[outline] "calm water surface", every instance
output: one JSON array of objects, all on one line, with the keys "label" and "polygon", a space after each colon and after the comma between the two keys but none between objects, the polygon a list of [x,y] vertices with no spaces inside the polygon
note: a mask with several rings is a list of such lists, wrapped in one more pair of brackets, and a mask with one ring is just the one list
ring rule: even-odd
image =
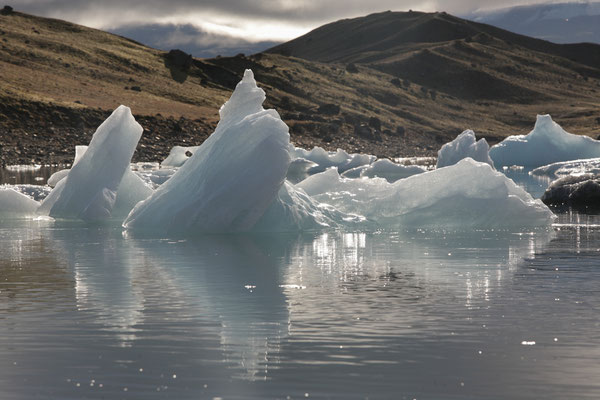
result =
[{"label": "calm water surface", "polygon": [[483,399],[600,398],[600,217],[564,213],[552,229],[528,232],[446,232],[442,231],[380,232],[324,232],[303,235],[211,236],[192,238],[151,238],[124,233],[118,227],[29,220],[0,222],[0,399],[8,399],[326,399]]}]

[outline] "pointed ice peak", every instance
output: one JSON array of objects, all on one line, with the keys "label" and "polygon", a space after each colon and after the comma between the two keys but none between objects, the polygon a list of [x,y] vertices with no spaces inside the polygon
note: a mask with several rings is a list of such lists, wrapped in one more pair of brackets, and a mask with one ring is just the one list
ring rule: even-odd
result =
[{"label": "pointed ice peak", "polygon": [[534,131],[538,128],[549,127],[555,125],[559,125],[554,122],[549,114],[544,114],[546,115],[537,115],[537,117],[536,122],[534,127]]},{"label": "pointed ice peak", "polygon": [[248,115],[256,113],[263,110],[262,104],[266,97],[265,92],[257,86],[252,70],[246,68],[243,78],[237,85],[231,97],[221,108],[219,112],[221,120],[220,124],[241,120]]}]

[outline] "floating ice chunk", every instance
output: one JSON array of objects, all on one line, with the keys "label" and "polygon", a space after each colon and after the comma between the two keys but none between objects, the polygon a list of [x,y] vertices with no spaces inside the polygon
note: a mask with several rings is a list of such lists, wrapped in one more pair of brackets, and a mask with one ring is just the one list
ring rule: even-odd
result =
[{"label": "floating ice chunk", "polygon": [[264,110],[261,105],[265,98],[265,92],[257,87],[251,70],[246,70],[243,78],[228,101],[220,109],[221,119],[214,133],[205,141],[188,161],[148,199],[139,203],[128,216],[124,224],[125,228],[139,228],[172,232],[190,231],[195,232],[233,232],[250,230],[263,215],[276,196],[284,181],[290,161],[288,150],[289,142],[288,129],[275,110]]},{"label": "floating ice chunk", "polygon": [[[130,165],[126,171],[117,189],[116,198],[113,210],[110,216],[117,217],[125,217],[138,202],[150,196],[153,191],[152,187],[143,180],[138,174],[133,172]],[[68,175],[71,169],[65,169],[53,174],[48,181],[49,186],[55,186]],[[83,156],[87,150],[89,146],[76,146],[75,158],[73,164],[74,167]]]},{"label": "floating ice chunk", "polygon": [[21,193],[11,188],[0,187],[0,217],[4,218],[9,217],[17,217],[30,216],[34,215],[40,203]]},{"label": "floating ice chunk", "polygon": [[561,161],[600,157],[600,142],[589,137],[571,134],[565,131],[547,115],[538,115],[534,129],[527,135],[510,136],[500,143],[491,148],[489,154],[497,168],[504,166],[519,165],[533,168]]},{"label": "floating ice chunk", "polygon": [[439,168],[455,164],[462,159],[469,157],[477,161],[487,163],[493,167],[494,164],[489,155],[489,146],[486,140],[483,138],[478,141],[476,141],[475,133],[471,130],[465,130],[452,141],[443,145],[441,149],[438,152],[438,156],[436,168]]},{"label": "floating ice chunk", "polygon": [[342,212],[361,215],[383,227],[462,227],[495,228],[545,226],[553,221],[555,215],[539,200],[534,200],[530,195],[501,173],[496,171],[488,164],[482,163],[466,158],[451,166],[409,177],[391,184],[380,178],[344,179],[333,169],[314,175],[297,185],[316,200],[333,206]]},{"label": "floating ice chunk", "polygon": [[591,173],[592,174],[600,174],[600,158],[593,158],[589,159],[585,159],[569,161],[559,162],[539,167],[530,172],[532,175],[545,176],[556,176],[558,177],[570,175],[579,175]]},{"label": "floating ice chunk", "polygon": [[179,167],[183,165],[197,150],[199,146],[184,147],[180,146],[175,146],[171,149],[167,158],[163,162],[162,160],[161,166],[166,167]]},{"label": "floating ice chunk", "polygon": [[124,106],[119,106],[99,127],[94,134],[87,150],[74,164],[66,178],[60,181],[39,208],[38,213],[60,218],[76,218],[86,220],[96,220],[110,217],[116,198],[116,193],[123,176],[129,169],[129,164],[143,130],[133,117],[129,108]]},{"label": "floating ice chunk", "polygon": [[345,226],[361,222],[360,216],[348,215],[340,212],[328,205],[316,202],[302,190],[295,187],[287,181],[279,191],[277,196],[261,218],[254,227],[252,231],[284,232],[288,232],[312,230],[337,227],[343,225]]},{"label": "floating ice chunk", "polygon": [[347,178],[370,177],[368,178],[379,177],[384,178],[391,183],[410,176],[422,173],[427,171],[427,168],[423,166],[413,165],[407,166],[395,163],[388,159],[380,159],[371,164],[351,169],[343,173],[342,176]]},{"label": "floating ice chunk", "polygon": [[300,158],[308,160],[318,164],[308,170],[309,175],[321,172],[327,169],[327,168],[335,166],[338,170],[341,173],[347,170],[372,163],[376,158],[375,156],[362,154],[348,154],[345,150],[339,149],[335,152],[329,152],[320,147],[314,147],[311,151],[291,146],[290,147],[290,154],[293,159]]}]

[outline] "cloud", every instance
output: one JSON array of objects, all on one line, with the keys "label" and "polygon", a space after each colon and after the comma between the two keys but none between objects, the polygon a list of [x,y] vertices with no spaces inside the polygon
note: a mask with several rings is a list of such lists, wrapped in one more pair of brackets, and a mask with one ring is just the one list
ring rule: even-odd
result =
[{"label": "cloud", "polygon": [[[252,43],[268,40],[281,41],[296,37],[323,24],[343,18],[355,17],[387,10],[399,11],[411,9],[426,11],[445,11],[456,14],[464,14],[478,9],[495,7],[499,3],[495,0],[427,0],[423,1],[411,0],[329,0],[325,2],[320,0],[168,0],[99,0],[93,1],[71,0],[16,0],[11,3],[15,9],[29,13],[63,19],[101,29],[115,29],[132,25],[157,24],[188,24],[196,26],[203,31],[217,35],[241,38]],[[524,0],[504,1],[503,6],[523,4]]]}]

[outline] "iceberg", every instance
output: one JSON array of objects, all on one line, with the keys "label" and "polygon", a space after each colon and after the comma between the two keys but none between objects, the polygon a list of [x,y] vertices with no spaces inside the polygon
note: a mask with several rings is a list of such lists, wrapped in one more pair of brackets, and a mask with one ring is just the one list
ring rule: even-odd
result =
[{"label": "iceberg", "polygon": [[259,232],[291,232],[311,230],[317,230],[327,228],[334,228],[351,225],[355,225],[365,220],[359,216],[345,214],[326,204],[322,204],[315,201],[301,189],[294,187],[290,182],[286,182],[279,191],[277,196],[261,218],[252,229],[252,231]]},{"label": "iceberg", "polygon": [[510,136],[490,149],[489,155],[498,169],[503,166],[518,165],[533,168],[557,162],[600,157],[600,141],[588,137],[571,134],[565,131],[547,115],[538,115],[534,129],[527,135]]},{"label": "iceberg", "polygon": [[336,167],[340,173],[364,165],[371,164],[376,158],[375,156],[362,154],[348,154],[345,150],[339,149],[335,152],[329,152],[320,147],[316,146],[310,151],[290,145],[290,153],[292,160],[299,159],[303,159],[318,164],[308,170],[309,175],[325,171],[327,168]]},{"label": "iceberg", "polygon": [[[134,173],[129,165],[117,189],[115,203],[111,213],[111,217],[126,217],[133,207],[140,201],[150,196],[153,192],[152,185],[145,182],[143,178],[138,173]],[[58,171],[51,176],[48,181],[48,185],[55,188],[62,180],[68,176],[70,169]],[[75,157],[73,164],[74,167],[87,151],[88,146],[76,146]]]},{"label": "iceberg", "polygon": [[348,178],[356,178],[365,177],[372,178],[376,177],[385,178],[388,182],[392,183],[398,180],[428,171],[426,167],[417,165],[405,165],[397,164],[388,159],[380,159],[369,165],[366,165],[348,170],[342,174],[343,177]]},{"label": "iceberg", "polygon": [[201,233],[249,231],[260,219],[276,197],[284,182],[290,162],[288,128],[275,110],[264,110],[262,104],[265,99],[265,92],[257,86],[251,70],[246,70],[243,78],[237,85],[231,97],[220,109],[220,121],[214,132],[170,179],[163,184],[147,199],[138,203],[128,216],[123,225],[126,229],[141,229],[171,232],[192,232]]},{"label": "iceberg", "polygon": [[546,226],[552,223],[556,216],[539,200],[535,200],[525,191],[501,173],[495,170],[488,164],[475,161],[470,158],[465,158],[456,164],[413,176],[391,183],[381,178],[345,179],[333,168],[319,174],[313,175],[297,185],[315,200],[332,206],[342,212],[349,214],[361,215],[383,227],[399,228],[404,227],[415,228],[426,227],[449,228],[505,228]]},{"label": "iceberg", "polygon": [[531,171],[532,175],[553,177],[554,176],[558,177],[570,175],[579,175],[591,173],[592,174],[600,174],[600,158],[593,158],[589,159],[584,159],[569,161],[559,162],[539,167]]},{"label": "iceberg", "polygon": [[66,177],[58,182],[53,190],[37,210],[38,214],[59,218],[90,220],[97,220],[111,217],[112,211],[116,201],[118,187],[129,168],[131,159],[142,133],[143,129],[134,119],[130,109],[124,106],[119,106],[98,128],[94,134],[88,148],[74,164]]},{"label": "iceberg", "polygon": [[452,141],[443,145],[441,149],[438,152],[436,168],[439,168],[452,165],[465,158],[469,157],[476,161],[483,162],[488,164],[494,167],[494,164],[489,155],[489,146],[486,140],[483,138],[478,141],[476,141],[475,133],[471,130],[465,130]]},{"label": "iceberg", "polygon": [[0,217],[4,218],[7,217],[16,217],[33,216],[40,205],[40,203],[10,187],[6,188],[0,186]]},{"label": "iceberg", "polygon": [[174,146],[170,151],[170,152],[166,159],[161,162],[161,166],[166,167],[180,167],[198,150],[199,146],[184,147],[182,146]]}]

